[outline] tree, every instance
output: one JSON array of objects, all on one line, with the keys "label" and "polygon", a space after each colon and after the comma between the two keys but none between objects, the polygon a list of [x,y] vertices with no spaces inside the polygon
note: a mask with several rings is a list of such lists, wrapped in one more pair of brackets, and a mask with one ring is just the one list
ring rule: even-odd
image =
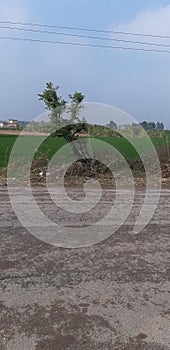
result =
[{"label": "tree", "polygon": [[157,122],[156,126],[156,130],[159,131],[163,131],[164,129],[164,124],[161,122],[162,123],[158,122]]},{"label": "tree", "polygon": [[[83,118],[82,122],[79,115],[83,107],[82,103],[85,96],[80,92],[75,91],[73,95],[70,94],[68,95],[71,101],[71,105],[67,105],[67,103],[62,97],[58,95],[59,86],[54,86],[52,82],[48,82],[50,83],[46,83],[46,88],[42,94],[38,94],[40,100],[43,100],[45,104],[47,109],[51,111],[50,119],[55,126],[56,126],[56,130],[52,134],[53,137],[63,137],[67,142],[71,143],[71,147],[73,154],[77,156],[79,159],[84,158],[92,158],[88,151],[87,142],[83,139],[77,144],[71,142],[77,139],[81,131],[88,132],[88,127],[86,122]],[[70,112],[71,116],[66,120],[63,119],[62,116],[64,112]]]},{"label": "tree", "polygon": [[83,107],[82,103],[85,97],[81,92],[74,91],[76,92],[72,95],[70,94],[68,95],[71,100],[71,104],[69,108],[68,107],[68,112],[71,112],[71,122],[75,122],[76,121],[80,122],[79,116],[80,112],[83,108]]},{"label": "tree", "polygon": [[38,94],[40,100],[44,101],[45,104],[47,109],[49,109],[51,112],[50,119],[53,124],[58,127],[62,125],[63,121],[62,119],[62,115],[66,108],[66,102],[62,97],[58,95],[58,92],[59,86],[57,86],[55,87],[52,82],[48,82],[50,83],[46,83],[46,88],[43,92],[42,94]]},{"label": "tree", "polygon": [[156,125],[155,122],[148,122],[147,129],[152,131],[156,129]]},{"label": "tree", "polygon": [[112,120],[107,124],[105,125],[111,129],[117,130],[117,124],[113,121]]},{"label": "tree", "polygon": [[144,121],[139,124],[146,130],[151,131],[156,131],[154,130],[160,131],[164,130],[164,124],[162,123],[156,122],[158,123],[152,122],[148,122]]},{"label": "tree", "polygon": [[146,131],[147,129],[147,125],[149,124],[145,121],[144,121],[139,124],[142,126]]}]

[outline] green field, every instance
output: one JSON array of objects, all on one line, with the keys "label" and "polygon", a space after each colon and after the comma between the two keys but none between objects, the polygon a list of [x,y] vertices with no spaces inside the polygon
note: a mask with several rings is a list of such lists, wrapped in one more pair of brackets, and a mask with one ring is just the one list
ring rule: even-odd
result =
[{"label": "green field", "polygon": [[[64,139],[60,138],[54,138],[50,136],[46,138],[44,142],[42,142],[45,139],[41,136],[20,136],[21,143],[17,152],[17,157],[22,157],[24,162],[27,162],[28,157],[32,151],[36,152],[36,145],[37,141],[42,143],[38,150],[37,155],[48,155],[49,159],[66,143]],[[129,161],[134,161],[139,159],[139,155],[134,148],[127,139],[123,138],[103,137],[98,137],[97,139],[108,143],[113,146]],[[11,151],[16,141],[18,136],[12,135],[0,135],[0,168],[3,168],[7,166]],[[148,153],[150,151],[147,143],[145,138],[135,138],[130,140],[136,142],[140,149],[140,152],[144,153]],[[158,151],[160,149],[166,146],[166,141],[165,137],[162,138],[156,137],[150,139]],[[103,143],[102,146],[97,149],[96,152],[105,152],[105,146]],[[170,133],[168,133],[169,142],[170,140]]]},{"label": "green field", "polygon": [[[37,142],[42,143],[37,153],[37,155],[42,154],[46,155],[47,154],[49,158],[61,147],[65,144],[65,143],[64,139],[60,138],[61,139],[56,139],[52,137],[48,137],[45,142],[43,142],[44,138],[45,137],[37,136],[20,136],[20,144],[18,149],[17,150],[17,157],[21,159],[21,157],[26,164],[27,160],[34,149],[34,154],[36,151],[36,146]],[[0,168],[2,168],[7,167],[10,156],[12,150],[14,145],[17,140],[18,136],[14,135],[0,135]]]}]

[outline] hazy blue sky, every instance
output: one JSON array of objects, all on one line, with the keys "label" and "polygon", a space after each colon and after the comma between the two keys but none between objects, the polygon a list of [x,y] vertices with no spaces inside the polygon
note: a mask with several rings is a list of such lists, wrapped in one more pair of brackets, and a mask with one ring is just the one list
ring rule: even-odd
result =
[{"label": "hazy blue sky", "polygon": [[[1,81],[0,92],[0,121],[12,117],[24,120],[31,120],[45,110],[42,102],[38,101],[37,94],[42,91],[47,81],[52,81],[61,87],[60,93],[66,98],[68,93],[72,93],[76,90],[81,91],[86,95],[86,101],[98,102],[112,105],[126,111],[139,121],[146,119],[165,122],[166,126],[170,128],[170,54],[141,52],[83,47],[78,47],[16,41],[0,40],[0,77]],[[5,20],[46,23],[55,25],[94,28],[109,30],[120,30],[153,34],[170,35],[170,1],[160,0],[120,0],[50,0],[46,1],[34,0],[8,0],[0,2],[0,22]],[[93,43],[88,39],[78,39],[44,34],[22,33],[0,28],[0,36],[17,36],[30,38],[58,40],[87,43]],[[110,38],[119,38],[169,44],[170,40],[146,38],[115,36]],[[124,44],[111,42],[111,45],[128,45]],[[105,44],[98,39],[97,44]],[[108,34],[103,35],[109,38]]]}]

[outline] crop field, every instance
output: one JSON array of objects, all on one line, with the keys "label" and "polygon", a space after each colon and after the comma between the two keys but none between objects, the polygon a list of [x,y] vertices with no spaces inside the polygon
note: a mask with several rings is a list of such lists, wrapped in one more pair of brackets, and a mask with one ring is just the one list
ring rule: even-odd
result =
[{"label": "crop field", "polygon": [[[42,155],[46,155],[50,159],[62,146],[66,144],[65,140],[62,138],[54,138],[50,136],[46,138],[42,136],[20,136],[21,143],[20,147],[17,151],[17,158],[23,157],[25,163],[29,157],[30,153],[34,150],[35,156]],[[99,137],[95,138],[111,145],[117,149],[128,161],[134,161],[139,160],[140,156],[130,142],[136,142],[140,149],[140,153],[147,153],[150,151],[146,142],[146,138],[134,138],[129,141],[125,138],[107,137]],[[0,169],[1,169],[7,166],[12,149],[16,141],[18,136],[14,135],[0,135]],[[155,137],[150,139],[157,150],[165,147],[166,143],[165,137],[161,138],[159,137]],[[101,142],[101,146],[98,145],[95,153],[108,151],[105,148],[105,144]],[[38,142],[42,145],[37,149],[37,139],[38,137]],[[168,133],[168,138],[170,142],[170,133]],[[94,142],[94,149],[96,146]]]}]

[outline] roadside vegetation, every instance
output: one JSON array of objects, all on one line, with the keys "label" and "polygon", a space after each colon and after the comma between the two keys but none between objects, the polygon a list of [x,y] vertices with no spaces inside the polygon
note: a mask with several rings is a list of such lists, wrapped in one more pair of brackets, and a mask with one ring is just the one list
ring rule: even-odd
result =
[{"label": "roadside vegetation", "polygon": [[[115,163],[107,151],[106,143],[109,144],[119,151],[128,163],[135,178],[145,178],[145,173],[144,168],[139,155],[131,143],[134,139],[140,150],[140,154],[147,155],[151,162],[152,160],[151,150],[145,141],[147,133],[150,138],[158,153],[160,160],[164,177],[169,177],[169,165],[170,161],[169,156],[170,132],[164,131],[164,127],[163,123],[147,122],[145,121],[140,124],[125,125],[120,129],[114,121],[110,121],[106,126],[100,125],[89,125],[85,119],[81,117],[81,112],[83,108],[84,95],[80,92],[75,91],[74,94],[68,94],[69,103],[58,94],[59,86],[54,87],[53,83],[49,82],[43,92],[37,96],[42,100],[49,111],[50,119],[48,123],[44,122],[38,123],[34,121],[29,124],[24,130],[28,132],[32,132],[47,133],[44,141],[44,136],[38,135],[25,135],[19,136],[21,141],[21,146],[16,155],[14,169],[20,164],[18,171],[22,177],[28,172],[30,166],[28,163],[30,152],[33,152],[34,156],[31,166],[31,176],[33,182],[45,182],[46,178],[46,172],[49,163],[52,158],[61,147],[67,143],[69,145],[71,153],[75,155],[80,160],[76,162],[67,170],[67,165],[69,161],[69,155],[65,157],[63,165],[63,159],[61,159],[61,166],[65,166],[66,172],[66,176],[71,180],[78,176],[84,178],[95,178],[99,175],[110,178],[111,173],[108,167],[101,162],[94,160],[103,154],[103,159],[108,158],[108,164]],[[0,178],[5,178],[9,160],[12,149],[17,139],[18,135],[10,135],[0,134]],[[89,146],[93,141],[89,141],[91,137],[105,142],[103,143],[93,143],[93,149]],[[37,136],[39,138],[40,148],[36,150]],[[119,164],[116,164],[116,168],[119,172]],[[69,118],[64,118],[67,112]],[[79,143],[74,143],[75,140],[79,140]]]},{"label": "roadside vegetation", "polygon": [[[123,137],[105,137],[97,136],[96,139],[102,140],[108,143],[113,146],[122,153],[125,158],[130,161],[134,161],[139,160],[139,156],[137,152],[133,147],[129,141]],[[18,136],[16,135],[0,135],[0,169],[8,165],[10,154],[13,147]],[[65,138],[60,137],[56,137],[48,136],[44,142],[41,145],[36,155],[36,156],[40,153],[44,154],[48,154],[49,159],[54,155],[56,151],[60,149],[66,142]],[[34,144],[34,141],[37,137],[43,140],[43,137],[39,136],[20,136],[20,138],[23,138],[23,144],[25,150],[21,149],[21,153],[17,153],[19,157],[24,155],[26,162],[27,160],[27,154],[29,154],[29,143]],[[166,146],[166,140],[165,136],[163,137],[151,137],[151,140],[155,147],[159,154]],[[137,142],[144,152],[149,152],[149,150],[145,148],[145,142],[144,138],[136,138]],[[169,143],[170,145],[170,132],[167,132],[168,136]],[[98,148],[98,152],[102,151]],[[105,150],[102,148],[103,152]]]},{"label": "roadside vegetation", "polygon": [[[45,178],[38,175],[43,171],[43,175],[47,167],[48,163],[53,156],[62,146],[66,144],[66,140],[62,137],[56,137],[48,136],[37,151],[35,149],[35,153],[34,160],[32,166],[32,172],[35,182],[44,182]],[[141,162],[140,157],[129,141],[123,137],[105,137],[97,136],[96,139],[101,140],[115,147],[125,158],[133,171],[135,176],[142,178],[144,175],[144,170]],[[14,135],[0,135],[0,177],[5,177],[9,159],[11,151],[16,141],[18,136]],[[169,161],[168,157],[166,141],[166,136],[162,137],[151,137],[151,141],[152,141],[157,151],[160,158],[161,163],[163,172],[165,178],[170,176],[167,164],[169,168]],[[29,144],[34,145],[37,137],[43,141],[43,137],[39,136],[20,136],[23,141],[23,147],[17,155],[19,161],[22,159],[23,168],[21,171],[21,176],[23,173],[23,169],[26,169],[27,169],[27,160],[29,157]],[[81,168],[82,176],[89,176],[95,177],[96,171],[93,171],[91,174],[79,164],[79,166],[74,166],[76,167],[71,169],[72,175],[76,175],[76,170],[79,174]],[[146,149],[145,144],[144,138],[135,138],[143,154],[149,154],[150,150]],[[96,164],[98,169],[101,173],[106,175],[106,169],[102,168],[100,164]],[[102,145],[102,149],[95,149],[96,155],[102,153],[100,152],[106,153],[104,148]],[[167,132],[168,138],[170,145],[170,132]],[[61,163],[62,165],[62,158]]]}]

